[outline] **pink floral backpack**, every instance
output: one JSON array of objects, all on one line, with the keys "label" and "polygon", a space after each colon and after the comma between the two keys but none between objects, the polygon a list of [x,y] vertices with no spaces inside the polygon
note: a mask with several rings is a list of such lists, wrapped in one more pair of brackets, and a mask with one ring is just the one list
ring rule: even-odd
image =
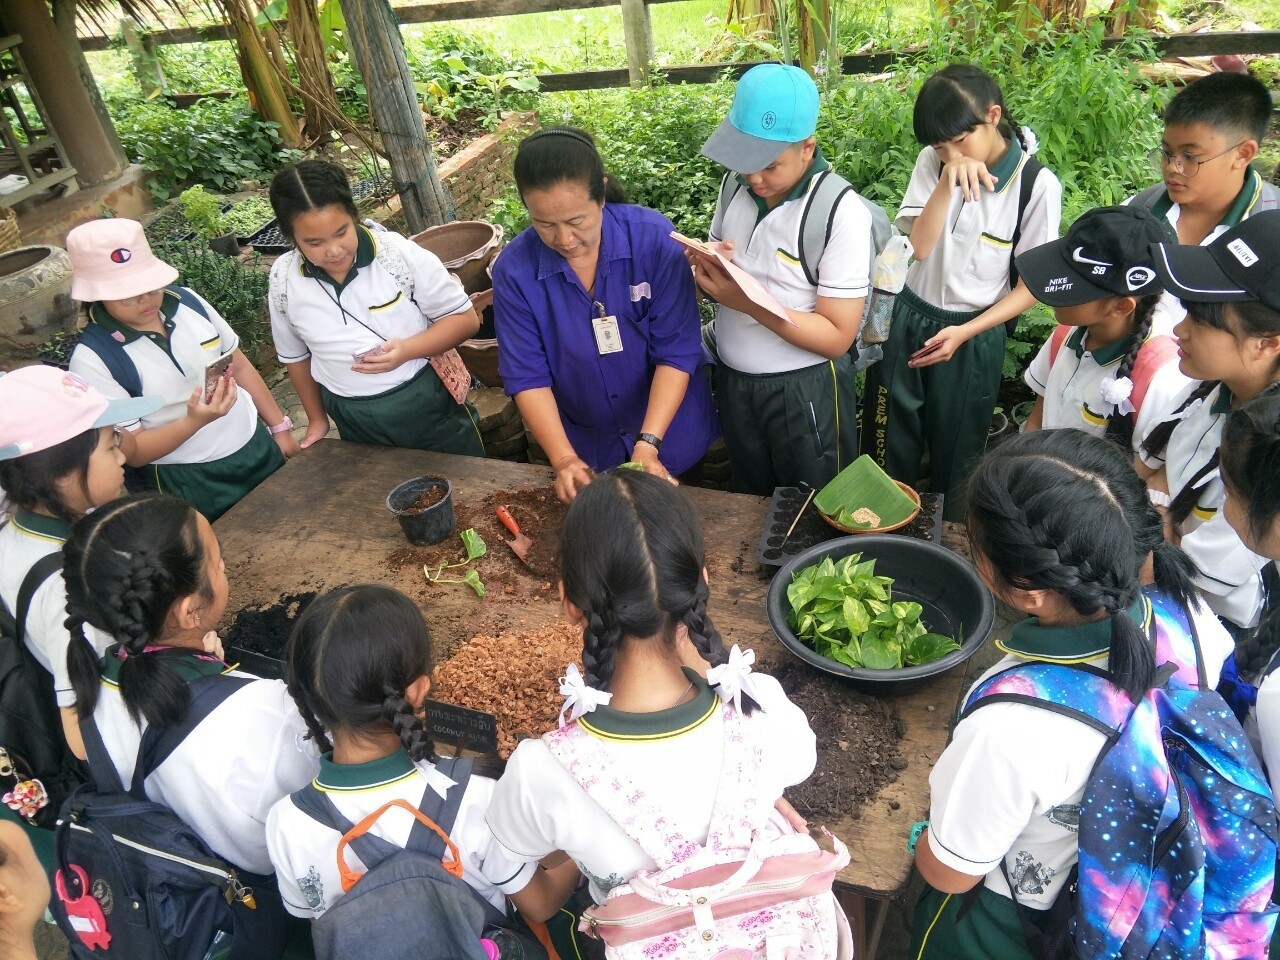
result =
[{"label": "pink floral backpack", "polygon": [[604,940],[608,960],[846,960],[854,955],[848,923],[831,890],[835,875],[850,862],[846,846],[829,834],[835,851],[823,851],[808,834],[792,833],[776,836],[766,827],[776,798],[760,796],[761,749],[750,741],[749,722],[730,704],[724,705],[724,757],[705,846],[683,838],[653,801],[616,767],[605,744],[573,722],[542,737],[553,754],[595,802],[659,867],[654,871],[642,871],[609,892],[606,904],[586,910],[579,925],[583,933]]}]

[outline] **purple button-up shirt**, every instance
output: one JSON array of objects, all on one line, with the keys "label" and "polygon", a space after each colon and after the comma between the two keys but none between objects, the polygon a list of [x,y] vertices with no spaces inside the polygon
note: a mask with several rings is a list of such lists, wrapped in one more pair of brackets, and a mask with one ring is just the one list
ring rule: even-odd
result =
[{"label": "purple button-up shirt", "polygon": [[599,312],[565,258],[541,242],[533,228],[526,229],[501,252],[493,269],[494,311],[500,370],[507,395],[545,387],[552,389],[566,434],[576,453],[595,470],[605,470],[628,460],[644,417],[655,367],[663,364],[691,374],[685,397],[664,437],[660,459],[676,475],[697,464],[719,431],[704,370],[700,320],[691,272],[679,246],[670,237],[671,223],[657,212],[636,205],[609,203],[604,206],[594,297],[617,322],[623,350],[601,356],[591,322]]}]

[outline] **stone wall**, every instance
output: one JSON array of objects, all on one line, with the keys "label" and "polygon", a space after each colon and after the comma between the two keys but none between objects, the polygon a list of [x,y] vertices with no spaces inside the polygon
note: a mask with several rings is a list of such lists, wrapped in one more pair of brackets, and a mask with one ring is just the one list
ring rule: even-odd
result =
[{"label": "stone wall", "polygon": [[461,151],[438,165],[438,176],[449,188],[457,209],[457,218],[461,220],[484,220],[487,214],[487,201],[504,193],[511,182],[512,164],[517,142],[540,125],[535,112],[521,112],[507,117],[493,132],[474,141]]}]

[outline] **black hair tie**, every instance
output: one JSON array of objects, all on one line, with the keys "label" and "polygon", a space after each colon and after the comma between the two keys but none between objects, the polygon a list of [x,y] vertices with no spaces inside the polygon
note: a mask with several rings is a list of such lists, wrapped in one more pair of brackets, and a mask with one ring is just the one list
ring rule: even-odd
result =
[{"label": "black hair tie", "polygon": [[540,138],[559,136],[573,139],[586,146],[594,152],[598,152],[595,143],[585,135],[572,130],[558,127],[540,129],[526,138],[522,143],[521,147]]}]

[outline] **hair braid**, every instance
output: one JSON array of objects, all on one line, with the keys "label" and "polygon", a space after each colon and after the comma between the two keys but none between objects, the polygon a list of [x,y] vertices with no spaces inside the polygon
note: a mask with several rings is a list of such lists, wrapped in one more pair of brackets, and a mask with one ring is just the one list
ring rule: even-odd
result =
[{"label": "hair braid", "polygon": [[584,678],[587,684],[598,689],[607,689],[614,671],[617,651],[623,638],[623,632],[612,612],[606,610],[606,614],[583,610],[587,622],[583,629],[583,652]]},{"label": "hair braid", "polygon": [[1206,399],[1219,385],[1220,381],[1204,381],[1197,386],[1178,407],[1168,419],[1155,426],[1147,436],[1142,445],[1142,452],[1150,457],[1164,458],[1169,441],[1174,430],[1181,421],[1185,411],[1196,401]]},{"label": "hair braid", "polygon": [[308,730],[307,738],[317,745],[321,752],[332,752],[333,746],[326,729],[317,718],[308,700],[304,685],[300,680],[296,671],[291,669],[286,671],[286,687],[298,710]]},{"label": "hair braid", "polygon": [[[1148,338],[1160,294],[1154,293],[1138,299],[1133,314],[1133,329],[1129,348],[1116,370],[1113,378],[1117,381],[1131,376],[1141,350]],[[1105,436],[1120,442],[1126,447],[1131,446],[1137,412],[1121,413],[1118,406],[1109,414]]]},{"label": "hair braid", "polygon": [[[705,580],[699,577],[691,606],[681,619],[688,631],[690,641],[703,659],[712,666],[719,666],[727,662],[729,657],[721,636],[707,612],[709,589]],[[757,703],[748,695],[744,693],[742,699],[743,712],[749,715],[759,708]]]},{"label": "hair braid", "polygon": [[382,718],[390,723],[410,758],[415,762],[435,760],[434,744],[428,735],[425,726],[412,705],[405,697],[404,692],[387,685],[384,689],[385,697],[382,706]]}]

